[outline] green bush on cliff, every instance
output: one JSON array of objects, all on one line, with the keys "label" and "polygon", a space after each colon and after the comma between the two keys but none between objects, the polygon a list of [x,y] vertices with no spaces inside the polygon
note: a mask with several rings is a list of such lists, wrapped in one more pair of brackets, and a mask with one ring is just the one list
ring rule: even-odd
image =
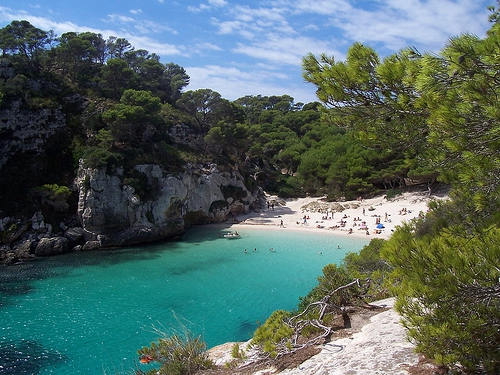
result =
[{"label": "green bush on cliff", "polygon": [[255,332],[252,339],[251,344],[260,346],[264,352],[270,354],[271,357],[276,358],[279,349],[290,348],[290,340],[293,333],[293,329],[285,324],[285,319],[290,317],[291,313],[284,310],[278,310],[273,312],[263,325],[259,326]]},{"label": "green bush on cliff", "polygon": [[122,156],[119,154],[108,150],[104,148],[96,147],[90,147],[85,150],[83,157],[85,161],[85,167],[90,168],[102,168],[106,167],[109,172],[112,168],[120,166],[122,163]]},{"label": "green bush on cliff", "polygon": [[[283,352],[291,349],[291,340],[294,330],[289,323],[294,319],[290,319],[300,313],[302,321],[321,319],[323,325],[334,327],[336,317],[344,314],[342,308],[355,306],[371,300],[389,297],[389,291],[385,284],[391,269],[380,255],[380,251],[386,240],[374,239],[358,253],[348,253],[342,265],[329,264],[323,268],[323,275],[318,277],[318,285],[311,290],[305,297],[300,297],[300,302],[296,311],[291,312],[282,310],[275,311],[254,333],[251,344],[259,346],[263,352],[267,353],[274,357]],[[300,333],[304,338],[316,334],[321,330],[310,324],[302,324]],[[318,308],[308,308],[312,304],[326,299],[330,306],[326,314],[320,317],[320,312]],[[372,280],[361,287],[355,283],[356,279]],[[347,288],[338,288],[349,284],[353,284]]]},{"label": "green bush on cliff", "polygon": [[362,248],[359,253],[350,252],[344,257],[343,266],[351,277],[365,280],[369,279],[370,281],[368,289],[365,295],[365,300],[370,301],[378,300],[390,297],[390,283],[389,276],[393,268],[380,254],[386,240],[379,238],[373,238],[370,243]]},{"label": "green bush on cliff", "polygon": [[146,375],[190,375],[195,373],[200,370],[211,368],[214,366],[213,362],[209,359],[206,350],[206,344],[200,336],[195,337],[191,333],[187,333],[183,336],[178,334],[159,339],[157,343],[152,342],[150,347],[144,347],[137,351],[143,363],[155,362],[160,364],[160,368],[147,371]]}]

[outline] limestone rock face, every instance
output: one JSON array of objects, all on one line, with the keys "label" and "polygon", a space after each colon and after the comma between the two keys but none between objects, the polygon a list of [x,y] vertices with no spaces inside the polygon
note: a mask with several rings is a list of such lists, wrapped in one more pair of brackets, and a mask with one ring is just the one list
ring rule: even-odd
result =
[{"label": "limestone rock face", "polygon": [[11,157],[19,153],[24,153],[28,152],[38,154],[43,153],[48,139],[66,126],[66,118],[63,112],[57,108],[47,108],[31,111],[22,108],[20,100],[13,103],[9,109],[0,110],[0,131],[2,134],[0,141],[0,169],[4,166]]},{"label": "limestone rock face", "polygon": [[122,169],[115,170],[112,174],[108,174],[105,169],[87,169],[81,162],[76,181],[79,193],[78,212],[84,231],[85,241],[98,241],[103,246],[120,246],[154,241],[182,234],[190,225],[222,222],[229,218],[262,205],[262,191],[252,194],[245,186],[243,177],[236,170],[229,172],[221,172],[215,164],[204,166],[187,165],[182,173],[175,175],[168,174],[158,165],[151,164],[137,165],[134,170],[141,178],[143,191],[138,191],[130,185],[126,185]]}]

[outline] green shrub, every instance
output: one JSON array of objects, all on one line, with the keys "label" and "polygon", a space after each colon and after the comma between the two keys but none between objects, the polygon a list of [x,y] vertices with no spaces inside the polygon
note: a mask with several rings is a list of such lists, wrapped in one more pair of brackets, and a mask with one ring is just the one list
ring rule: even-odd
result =
[{"label": "green shrub", "polygon": [[292,328],[285,324],[285,319],[291,316],[290,312],[283,310],[278,310],[273,312],[264,324],[257,328],[251,341],[251,345],[257,345],[261,347],[263,351],[270,354],[274,359],[278,353],[278,349],[288,347],[289,349],[291,345],[290,340],[294,332]]},{"label": "green shrub", "polygon": [[388,200],[392,199],[396,197],[402,193],[401,189],[388,189],[386,195],[386,199]]},{"label": "green shrub", "polygon": [[241,348],[239,344],[240,343],[234,343],[234,344],[232,347],[232,353],[231,351],[232,358],[239,359],[243,359],[245,358],[245,354],[243,350]]},{"label": "green shrub", "polygon": [[106,167],[108,171],[121,165],[122,163],[122,158],[120,154],[113,152],[103,148],[95,147],[90,147],[85,150],[83,157],[85,167],[90,168],[102,168]]},{"label": "green shrub", "polygon": [[55,184],[46,184],[36,190],[42,191],[54,198],[59,199],[66,199],[71,195],[71,191],[68,187]]},{"label": "green shrub", "polygon": [[71,195],[71,190],[65,186],[61,186],[57,184],[46,184],[42,186],[34,188],[32,191],[33,196],[38,198],[43,206],[49,207],[57,211],[63,212],[67,210],[69,206],[68,201]]},{"label": "green shrub", "polygon": [[169,337],[159,339],[158,343],[151,343],[151,347],[144,347],[137,351],[143,361],[145,358],[145,362],[156,362],[160,364],[160,368],[147,371],[146,374],[151,375],[190,375],[195,373],[200,370],[212,368],[214,364],[208,357],[206,350],[206,344],[200,336],[194,337],[191,333],[187,333],[183,336],[176,334]]},{"label": "green shrub", "polygon": [[134,170],[128,172],[126,176],[123,181],[123,185],[128,185],[134,188],[135,193],[141,200],[145,201],[149,200],[152,196],[151,186],[149,184],[148,179],[146,175],[134,169]]}]

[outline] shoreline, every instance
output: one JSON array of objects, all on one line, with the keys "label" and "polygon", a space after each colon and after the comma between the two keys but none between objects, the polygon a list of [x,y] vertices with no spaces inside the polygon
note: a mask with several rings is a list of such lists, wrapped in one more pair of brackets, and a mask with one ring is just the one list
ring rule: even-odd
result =
[{"label": "shoreline", "polygon": [[275,196],[265,195],[270,208],[265,208],[257,212],[252,212],[238,216],[235,223],[225,223],[228,229],[234,231],[242,231],[246,227],[250,226],[262,229],[304,231],[313,231],[321,235],[337,235],[370,238],[377,238],[388,239],[397,227],[427,212],[429,201],[443,199],[441,196],[431,195],[426,191],[404,192],[389,200],[383,195],[374,198],[340,202],[328,202],[322,197],[311,197],[285,200]]}]

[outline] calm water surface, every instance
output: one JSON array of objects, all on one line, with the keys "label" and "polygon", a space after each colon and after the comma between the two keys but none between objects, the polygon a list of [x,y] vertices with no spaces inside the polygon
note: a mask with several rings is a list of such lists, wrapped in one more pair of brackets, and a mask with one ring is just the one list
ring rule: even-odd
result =
[{"label": "calm water surface", "polygon": [[192,229],[182,238],[182,242],[171,242],[104,252],[73,253],[13,267],[0,268],[0,374],[131,374],[137,360],[137,349],[159,339],[159,331],[169,334],[181,331],[183,325],[196,334],[202,334],[209,348],[225,342],[248,340],[258,325],[277,309],[294,309],[299,301],[299,296],[305,296],[317,283],[317,279],[326,263],[340,263],[347,251],[358,251],[367,243],[367,239],[285,230],[260,230],[256,228],[241,228],[239,239],[218,238],[218,228],[208,226]]}]

